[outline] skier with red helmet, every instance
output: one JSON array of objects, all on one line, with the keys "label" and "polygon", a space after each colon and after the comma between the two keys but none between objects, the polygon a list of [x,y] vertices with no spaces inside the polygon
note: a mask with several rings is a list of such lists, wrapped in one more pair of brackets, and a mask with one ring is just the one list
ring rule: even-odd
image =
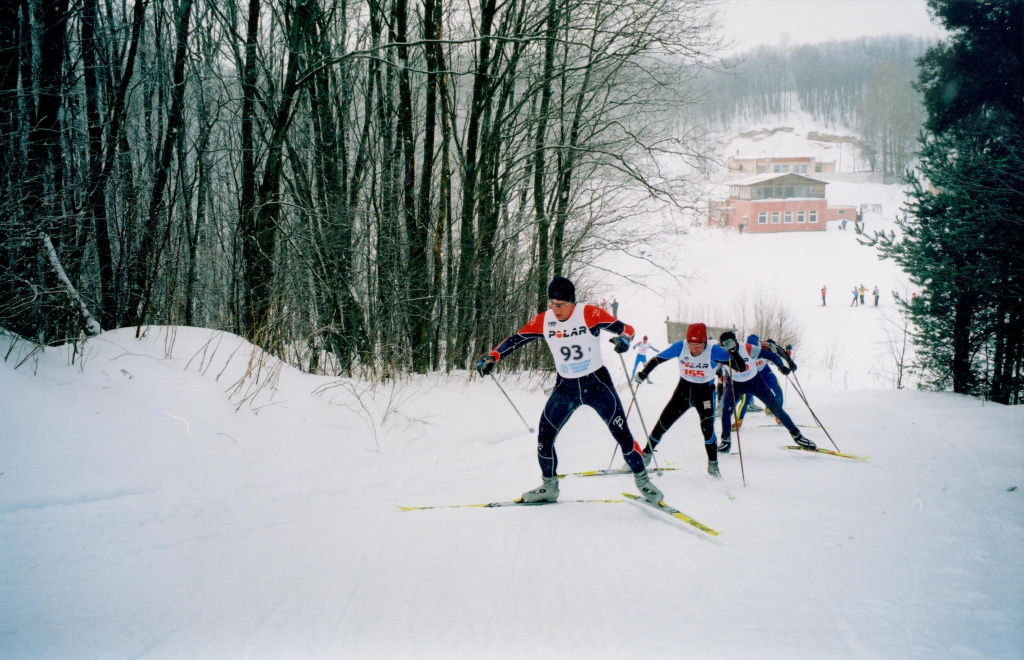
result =
[{"label": "skier with red helmet", "polygon": [[645,464],[650,462],[653,452],[669,428],[691,407],[697,410],[708,459],[708,474],[716,478],[721,478],[717,458],[717,450],[714,432],[714,400],[717,363],[728,361],[728,355],[722,347],[708,341],[706,324],[693,322],[687,329],[686,340],[674,343],[656,356],[639,372],[634,377],[635,382],[642,383],[659,364],[677,358],[680,370],[679,382],[652,431],[643,454]]}]

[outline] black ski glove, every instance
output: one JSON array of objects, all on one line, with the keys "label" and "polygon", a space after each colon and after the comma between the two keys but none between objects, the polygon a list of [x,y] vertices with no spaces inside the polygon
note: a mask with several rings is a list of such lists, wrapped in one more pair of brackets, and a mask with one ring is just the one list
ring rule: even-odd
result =
[{"label": "black ski glove", "polygon": [[720,345],[728,352],[730,358],[728,363],[731,369],[738,372],[745,372],[748,368],[745,362],[739,354],[737,338],[734,332],[730,331],[726,331],[720,335],[719,340]]},{"label": "black ski glove", "polygon": [[770,350],[785,361],[788,365],[788,369],[784,370],[781,367],[780,370],[784,375],[788,375],[792,371],[796,371],[797,367],[795,362],[784,348],[769,338],[768,342]]},{"label": "black ski glove", "polygon": [[780,366],[779,365],[779,370],[784,376],[788,376],[791,372],[790,368],[784,365]]},{"label": "black ski glove", "polygon": [[476,368],[480,376],[483,377],[490,373],[495,364],[495,360],[493,356],[488,354],[481,357],[476,364]]},{"label": "black ski glove", "polygon": [[623,335],[619,335],[611,339],[610,341],[613,345],[616,352],[621,354],[628,352],[630,345],[630,340]]},{"label": "black ski glove", "polygon": [[644,368],[634,375],[633,379],[636,383],[641,384],[647,379],[649,375]]}]

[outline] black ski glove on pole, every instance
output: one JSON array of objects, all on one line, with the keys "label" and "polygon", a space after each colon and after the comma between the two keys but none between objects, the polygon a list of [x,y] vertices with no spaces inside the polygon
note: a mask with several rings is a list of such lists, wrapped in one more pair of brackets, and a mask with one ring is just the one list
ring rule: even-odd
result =
[{"label": "black ski glove on pole", "polygon": [[490,373],[495,364],[495,358],[489,354],[486,354],[478,360],[475,366],[480,376],[483,377]]},{"label": "black ski glove on pole", "polygon": [[738,347],[738,342],[735,333],[731,331],[726,331],[720,335],[719,340],[720,345],[728,352],[730,357],[729,364],[730,368],[738,372],[745,372],[748,368],[745,362],[739,354]]},{"label": "black ski glove on pole", "polygon": [[615,352],[622,354],[628,352],[630,346],[629,339],[622,335],[618,335],[609,341],[613,344]]}]

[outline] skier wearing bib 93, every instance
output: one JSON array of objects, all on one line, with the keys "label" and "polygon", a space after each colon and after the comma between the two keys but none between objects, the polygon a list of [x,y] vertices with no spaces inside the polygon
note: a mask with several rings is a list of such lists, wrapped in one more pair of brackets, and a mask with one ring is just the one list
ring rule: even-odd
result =
[{"label": "skier wearing bib 93", "polygon": [[555,386],[545,406],[538,428],[538,458],[544,480],[541,486],[522,495],[522,502],[552,502],[558,499],[557,456],[554,447],[556,436],[572,414],[582,405],[590,406],[598,413],[619,445],[633,473],[637,487],[647,501],[657,504],[663,500],[663,494],[650,480],[643,461],[642,451],[629,430],[624,409],[614,387],[611,376],[602,361],[599,336],[601,329],[617,335],[610,340],[619,354],[629,350],[634,329],[597,306],[576,304],[575,287],[566,277],[555,277],[548,286],[549,309],[537,315],[517,332],[500,343],[495,349],[478,360],[476,367],[481,376],[488,374],[497,362],[522,346],[538,338],[545,339],[556,364],[557,376]]}]

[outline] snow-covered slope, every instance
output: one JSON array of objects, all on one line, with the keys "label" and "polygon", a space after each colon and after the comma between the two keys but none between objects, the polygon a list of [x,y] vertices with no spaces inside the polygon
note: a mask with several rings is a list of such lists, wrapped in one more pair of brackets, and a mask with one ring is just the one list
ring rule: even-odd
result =
[{"label": "snow-covered slope", "polygon": [[[736,324],[753,300],[770,297],[786,307],[800,330],[797,374],[816,413],[841,450],[870,457],[866,462],[786,451],[786,432],[752,412],[738,438],[744,454],[721,457],[722,482],[710,480],[697,420],[686,414],[666,435],[657,458],[671,470],[656,478],[668,502],[722,533],[714,538],[636,504],[562,504],[534,508],[399,510],[396,505],[448,505],[512,499],[539,483],[534,438],[493,382],[459,373],[377,384],[303,374],[264,356],[238,337],[192,328],[152,328],[139,340],[131,329],[105,333],[83,345],[36,351],[0,332],[0,652],[0,658],[720,658],[1012,658],[1024,649],[1024,411],[956,395],[892,389],[887,321],[896,315],[890,292],[906,290],[906,277],[835,226],[824,233],[756,236],[697,229],[609,257],[588,270],[591,299],[617,298],[620,316],[663,349],[666,317]],[[616,446],[593,412],[584,408],[571,419],[557,440],[561,472],[605,468]],[[881,203],[882,213],[865,216],[868,231],[891,228],[902,199],[899,187],[834,182],[828,189],[832,203]],[[638,439],[652,426],[677,381],[673,365],[663,365],[640,391],[629,423]],[[532,426],[543,408],[545,378],[505,374],[500,365],[495,374]],[[614,498],[635,488],[629,475],[564,479],[562,498]],[[849,307],[850,289],[858,283],[884,292],[880,307]],[[788,383],[786,408],[798,423],[814,426],[810,412]],[[605,360],[627,399],[623,363],[606,343]],[[822,428],[805,429],[820,446],[833,446]],[[828,306],[819,304],[822,284],[829,288]]]},{"label": "snow-covered slope", "polygon": [[[658,459],[680,469],[657,478],[669,502],[722,533],[716,539],[630,504],[566,504],[530,509],[448,509],[402,512],[395,505],[453,504],[509,499],[538,482],[533,438],[492,382],[457,375],[416,379],[370,391],[365,384],[308,376],[264,360],[264,390],[240,383],[252,348],[236,338],[195,329],[153,328],[139,341],[126,329],[91,340],[73,360],[69,348],[47,349],[20,364],[28,347],[0,340],[0,407],[0,656],[7,658],[105,657],[338,658],[1016,657],[1024,646],[1024,507],[1021,500],[1024,411],[947,394],[884,390],[836,391],[817,387],[814,367],[799,370],[811,403],[843,451],[871,456],[864,462],[785,451],[785,432],[752,413],[741,434],[746,487],[737,455],[722,457],[723,482],[708,478],[696,419],[686,416],[667,435]],[[567,426],[558,442],[561,472],[607,467],[614,445],[594,413],[583,409]],[[634,487],[628,476],[564,479],[563,498],[613,498]],[[640,391],[639,406],[649,427],[671,391],[675,375],[667,364]],[[532,421],[543,407],[544,393],[499,373],[514,401]],[[800,423],[810,423],[810,414],[789,389],[789,408]],[[820,444],[830,445],[821,429],[805,429]],[[621,371],[614,352],[606,362]]]}]

